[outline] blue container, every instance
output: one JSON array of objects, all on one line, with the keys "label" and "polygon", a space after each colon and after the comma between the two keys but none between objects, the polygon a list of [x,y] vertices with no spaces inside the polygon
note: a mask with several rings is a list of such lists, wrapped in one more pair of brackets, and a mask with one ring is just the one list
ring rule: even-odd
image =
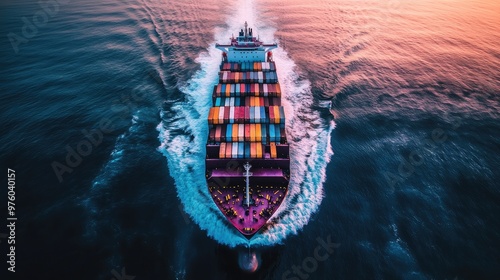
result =
[{"label": "blue container", "polygon": [[264,124],[262,124],[261,127],[261,132],[262,140],[263,144],[267,144],[267,126]]},{"label": "blue container", "polygon": [[250,111],[250,123],[255,123],[255,112],[254,108],[256,107],[249,107]]},{"label": "blue container", "polygon": [[276,139],[275,128],[274,124],[270,124],[269,127],[269,134],[270,142],[276,142]]},{"label": "blue container", "polygon": [[282,106],[279,107],[280,115],[280,122],[281,124],[285,124],[285,118],[284,107]]},{"label": "blue container", "polygon": [[238,158],[244,158],[244,142],[238,142]]},{"label": "blue container", "polygon": [[250,147],[250,142],[244,142],[245,146],[245,158],[248,158],[246,159],[250,158],[251,154]]},{"label": "blue container", "polygon": [[226,125],[227,129],[226,127],[226,142],[230,142],[234,141],[232,139],[232,129],[233,125]]},{"label": "blue container", "polygon": [[280,128],[277,124],[275,127],[276,141],[277,142],[281,141],[280,140],[281,135],[280,134]]}]

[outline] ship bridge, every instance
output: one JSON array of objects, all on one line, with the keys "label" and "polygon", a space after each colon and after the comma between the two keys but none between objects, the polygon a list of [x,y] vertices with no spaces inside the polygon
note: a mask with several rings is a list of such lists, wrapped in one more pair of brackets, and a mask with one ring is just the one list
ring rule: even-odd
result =
[{"label": "ship bridge", "polygon": [[231,42],[229,45],[216,44],[216,48],[223,51],[223,57],[226,62],[240,62],[259,61],[263,62],[266,61],[266,54],[273,49],[277,48],[277,44],[264,44],[257,38],[253,36],[253,32],[252,28],[248,28],[247,22],[245,22],[245,28],[240,30],[238,36],[235,38],[234,36],[230,38]]}]

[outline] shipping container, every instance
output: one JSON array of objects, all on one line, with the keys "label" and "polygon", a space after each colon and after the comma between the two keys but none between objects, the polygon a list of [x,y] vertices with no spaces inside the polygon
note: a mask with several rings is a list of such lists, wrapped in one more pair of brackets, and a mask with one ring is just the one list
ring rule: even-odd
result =
[{"label": "shipping container", "polygon": [[262,142],[265,144],[267,144],[268,140],[267,142],[267,126],[266,124],[262,124],[261,128]]},{"label": "shipping container", "polygon": [[216,141],[215,138],[215,130],[216,130],[213,126],[211,129],[210,127],[209,134],[209,141],[213,142]]},{"label": "shipping container", "polygon": [[275,106],[273,107],[274,111],[274,115],[275,121],[273,122],[277,124],[280,123],[280,115],[279,106]]},{"label": "shipping container", "polygon": [[256,145],[257,158],[261,158],[263,157],[263,153],[262,144],[259,142],[257,142]]},{"label": "shipping container", "polygon": [[[260,112],[260,116],[261,118],[260,123],[268,123],[268,117],[266,115],[266,109],[265,111],[266,107],[262,105],[264,105],[263,103],[260,108],[261,114]],[[263,100],[264,99],[263,97],[261,102],[264,103]]]},{"label": "shipping container", "polygon": [[284,108],[283,106],[279,106],[280,110],[280,122],[281,124],[285,124],[285,117]]},{"label": "shipping container", "polygon": [[226,129],[226,140],[224,141],[228,142],[232,142],[233,141],[232,136],[232,125],[225,125]]},{"label": "shipping container", "polygon": [[253,124],[250,124],[250,140],[251,142],[255,142],[256,141],[256,137],[255,124],[251,123]]},{"label": "shipping container", "polygon": [[270,145],[270,150],[271,158],[277,158],[276,144],[275,142],[271,142]]},{"label": "shipping container", "polygon": [[238,141],[242,142],[245,141],[244,136],[244,124],[238,124]]},{"label": "shipping container", "polygon": [[245,141],[250,141],[250,124],[246,123],[245,125],[244,123],[245,131]]},{"label": "shipping container", "polygon": [[229,107],[224,107],[224,122],[222,123],[228,123],[229,121]]},{"label": "shipping container", "polygon": [[226,143],[226,152],[225,157],[227,158],[231,158],[232,152],[232,147],[231,143]]},{"label": "shipping container", "polygon": [[270,106],[269,108],[268,106],[269,116],[268,114],[269,119],[269,123],[274,123],[275,121],[274,110],[274,106]]},{"label": "shipping container", "polygon": [[[254,111],[254,123],[259,123],[260,121],[260,107],[253,107]],[[255,99],[258,100],[258,98]]]},{"label": "shipping container", "polygon": [[226,133],[227,127],[224,125],[220,125],[221,129],[221,142],[226,142]]},{"label": "shipping container", "polygon": [[220,107],[212,107],[214,108],[213,117],[213,124],[218,124],[219,122],[218,123],[219,117],[219,111]]},{"label": "shipping container", "polygon": [[276,138],[276,142],[281,142],[281,133],[279,125],[277,125],[275,126]]},{"label": "shipping container", "polygon": [[250,151],[251,158],[256,158],[256,144],[255,142],[251,142],[250,145],[251,153]]},{"label": "shipping container", "polygon": [[256,108],[252,106],[250,107],[249,108],[250,115],[249,122],[251,123],[255,123],[255,112],[254,108]]},{"label": "shipping container", "polygon": [[249,157],[250,159],[250,142],[245,142],[244,145],[244,158],[248,159]]},{"label": "shipping container", "polygon": [[250,108],[252,107],[246,106],[245,107],[245,122],[249,122],[250,118]]},{"label": "shipping container", "polygon": [[230,124],[230,126],[232,126],[232,141],[238,141],[238,124]]},{"label": "shipping container", "polygon": [[229,84],[227,84],[225,90],[225,96],[228,97],[232,94],[230,94],[231,90],[231,85]]},{"label": "shipping container", "polygon": [[233,142],[232,145],[232,154],[231,158],[237,158],[238,152],[238,144],[237,142]]},{"label": "shipping container", "polygon": [[215,107],[211,107],[209,111],[209,113],[207,119],[209,124],[213,124],[213,114],[215,109],[213,108]]},{"label": "shipping container", "polygon": [[219,156],[219,158],[225,158],[226,143],[222,142],[224,143],[220,143]]},{"label": "shipping container", "polygon": [[229,118],[229,123],[234,123],[235,121],[234,110],[235,112],[235,107],[230,107],[229,110],[230,111]]},{"label": "shipping container", "polygon": [[220,125],[216,125],[215,128],[215,141],[217,142],[221,142],[221,127]]},{"label": "shipping container", "polygon": [[256,141],[258,142],[262,142],[261,125],[260,123],[259,123],[255,125],[256,129],[255,127],[256,135]]},{"label": "shipping container", "polygon": [[277,142],[278,140],[276,138],[275,126],[274,124],[270,124],[269,127],[269,134],[270,142]]},{"label": "shipping container", "polygon": [[238,142],[238,158],[244,158],[244,142]]}]

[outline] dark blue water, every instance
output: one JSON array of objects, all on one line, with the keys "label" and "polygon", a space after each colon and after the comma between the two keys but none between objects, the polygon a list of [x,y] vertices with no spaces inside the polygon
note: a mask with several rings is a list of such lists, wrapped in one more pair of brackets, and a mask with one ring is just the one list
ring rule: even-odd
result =
[{"label": "dark blue water", "polygon": [[[492,1],[306,1],[104,1],[60,1],[43,9],[37,1],[5,1],[1,3],[0,80],[2,133],[0,140],[1,167],[16,169],[16,274],[1,266],[3,279],[125,279],[124,273],[140,279],[498,279],[500,275],[500,193],[499,189],[500,101],[499,4]],[[293,148],[295,202],[286,203],[278,224],[251,244],[262,252],[262,267],[252,276],[239,271],[234,247],[244,243],[224,225],[203,201],[198,173],[203,167],[204,110],[209,107],[204,93],[214,82],[219,55],[212,44],[223,41],[246,19],[266,41],[278,41],[281,48],[275,52],[281,83],[285,87],[289,137]],[[1,206],[2,218],[7,212],[7,188],[3,187]],[[1,261],[5,264],[8,239],[0,239]],[[329,252],[320,245],[329,240],[336,245]],[[327,256],[322,262],[316,253],[316,248]],[[0,234],[8,232],[2,225]]]}]

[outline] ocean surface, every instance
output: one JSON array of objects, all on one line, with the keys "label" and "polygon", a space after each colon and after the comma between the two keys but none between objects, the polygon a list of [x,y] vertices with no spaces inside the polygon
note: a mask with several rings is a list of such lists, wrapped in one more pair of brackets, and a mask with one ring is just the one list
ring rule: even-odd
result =
[{"label": "ocean surface", "polygon": [[[2,124],[0,159],[2,170],[15,169],[16,273],[7,272],[7,179],[1,195],[0,259],[3,279],[336,279],[500,279],[500,1],[433,0],[411,1],[340,0],[336,1],[216,0],[196,1],[118,0],[9,1],[0,3],[0,117]],[[206,119],[211,102],[211,87],[216,83],[220,52],[213,47],[216,42],[224,43],[243,26],[245,19],[264,42],[277,42],[280,47],[274,51],[287,119],[287,133],[291,148],[291,174],[290,195],[276,214],[276,224],[249,242],[228,226],[209,197],[204,182],[204,146],[208,129]],[[255,274],[247,274],[238,269],[237,252],[248,249],[260,251],[262,264]]]}]

